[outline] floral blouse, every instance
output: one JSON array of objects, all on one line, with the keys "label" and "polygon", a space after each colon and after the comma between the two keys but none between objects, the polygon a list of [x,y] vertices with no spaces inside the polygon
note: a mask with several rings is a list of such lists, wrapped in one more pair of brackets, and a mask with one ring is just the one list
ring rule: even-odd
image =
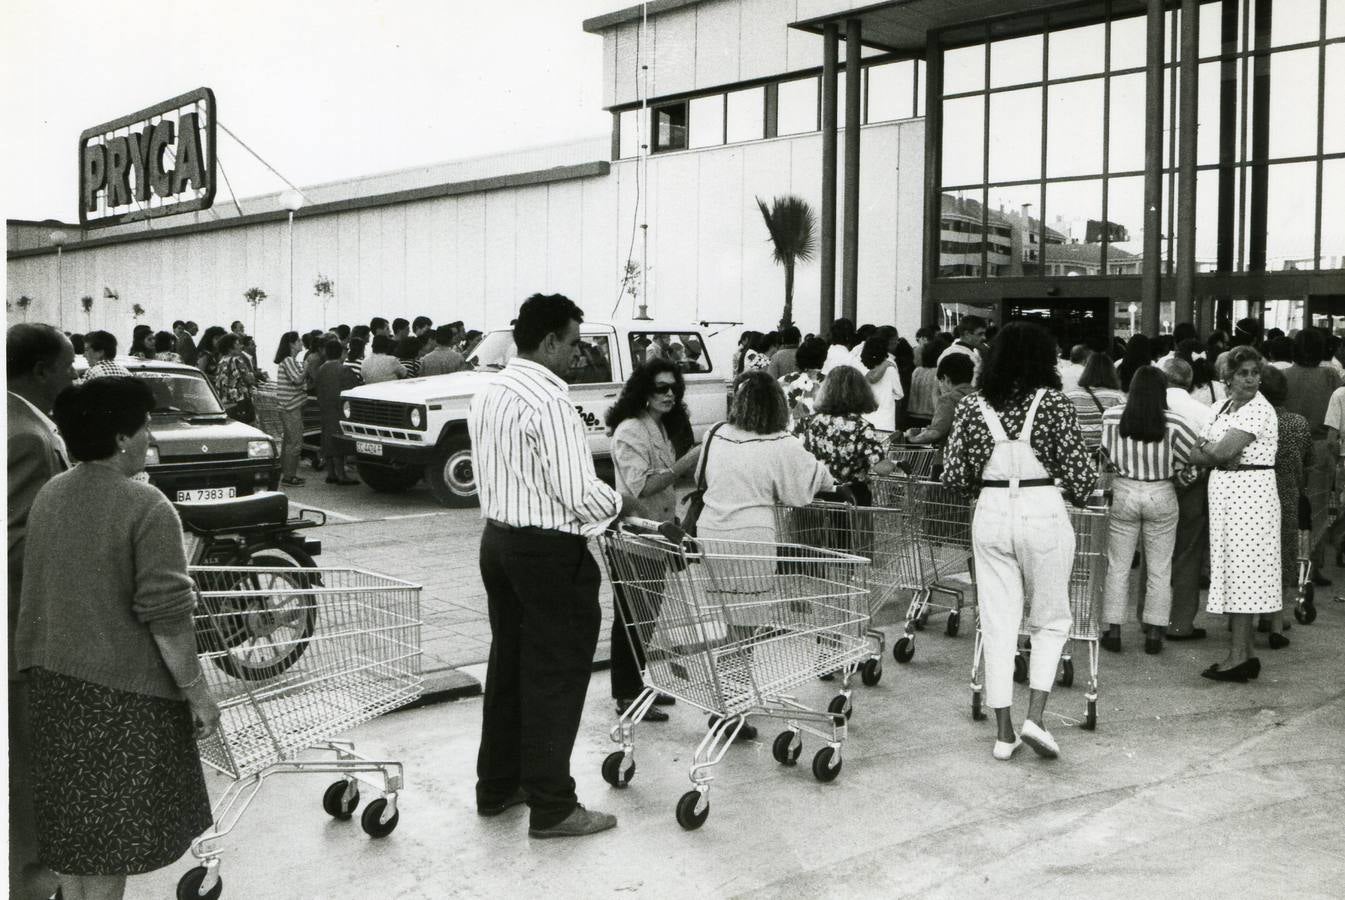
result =
[{"label": "floral blouse", "polygon": [[[1062,486],[1068,499],[1076,506],[1083,506],[1096,481],[1096,468],[1081,436],[1074,405],[1060,391],[1047,389],[1039,404],[1029,442],[1037,458],[1050,475]],[[952,427],[944,455],[943,484],[968,492],[976,490],[994,447],[994,440],[981,412],[978,392],[961,399],[955,410]],[[1009,437],[1019,435],[1034,394],[1028,393],[1013,397],[1005,409],[996,410]]]},{"label": "floral blouse", "polygon": [[814,370],[793,372],[778,379],[786,397],[791,419],[795,421],[813,414],[815,404],[823,379],[819,372]]},{"label": "floral blouse", "polygon": [[827,466],[836,483],[842,483],[866,480],[872,466],[883,459],[885,452],[884,443],[876,429],[861,415],[840,416],[825,414],[818,414],[797,420],[792,430],[802,441],[806,449]]},{"label": "floral blouse", "polygon": [[219,360],[214,378],[215,387],[221,403],[226,409],[241,402],[251,394],[246,378],[250,366],[245,358],[239,355],[228,355]]}]

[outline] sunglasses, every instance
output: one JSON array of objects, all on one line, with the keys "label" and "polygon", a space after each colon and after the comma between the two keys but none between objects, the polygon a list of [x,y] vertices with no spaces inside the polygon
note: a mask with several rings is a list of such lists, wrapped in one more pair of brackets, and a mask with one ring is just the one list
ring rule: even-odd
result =
[{"label": "sunglasses", "polygon": [[652,388],[652,393],[656,395],[671,394],[675,393],[675,384],[669,383],[657,384]]}]

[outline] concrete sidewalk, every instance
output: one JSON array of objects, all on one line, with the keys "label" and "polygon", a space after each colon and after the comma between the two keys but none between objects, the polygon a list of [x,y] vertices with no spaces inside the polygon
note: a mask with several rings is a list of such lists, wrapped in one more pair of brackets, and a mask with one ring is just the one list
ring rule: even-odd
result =
[{"label": "concrete sidewalk", "polygon": [[[877,687],[858,687],[843,771],[833,784],[817,783],[806,765],[820,744],[806,737],[800,766],[787,769],[772,761],[769,743],[780,726],[762,720],[761,740],[733,748],[715,774],[709,819],[700,831],[685,832],[674,822],[673,805],[690,786],[686,772],[705,717],[683,703],[671,708],[672,722],[637,728],[638,774],[626,790],[610,789],[599,776],[613,718],[606,674],[595,675],[573,760],[580,799],[620,817],[616,831],[586,839],[542,842],[527,838],[525,809],[487,820],[476,817],[472,795],[481,701],[468,700],[400,712],[358,728],[352,736],[362,751],[404,760],[407,780],[398,831],[380,842],[365,837],[356,822],[334,822],[321,811],[321,795],[330,775],[269,780],[232,838],[222,868],[226,898],[433,898],[503,896],[587,897],[638,894],[653,897],[1132,897],[1151,892],[1172,897],[1340,897],[1345,858],[1341,811],[1345,803],[1345,607],[1327,596],[1316,625],[1292,629],[1292,648],[1271,653],[1258,638],[1262,677],[1246,686],[1201,680],[1198,671],[1222,656],[1226,639],[1218,620],[1206,619],[1210,640],[1168,645],[1161,656],[1145,656],[1137,627],[1128,627],[1124,655],[1103,654],[1098,731],[1081,730],[1086,655],[1078,656],[1075,688],[1055,690],[1046,720],[1063,749],[1059,761],[1042,761],[1025,749],[1008,764],[992,760],[993,727],[970,719],[966,686],[973,636],[949,639],[931,628],[911,665],[888,664]],[[191,860],[133,882],[130,896],[167,897]],[[817,683],[803,686],[799,698],[823,707],[835,686]],[[228,782],[212,776],[211,791],[217,795]]]}]

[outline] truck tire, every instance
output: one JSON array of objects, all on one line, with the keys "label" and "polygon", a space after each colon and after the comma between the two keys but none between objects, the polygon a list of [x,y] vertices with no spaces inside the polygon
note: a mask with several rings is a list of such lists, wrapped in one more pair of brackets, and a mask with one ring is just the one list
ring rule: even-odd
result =
[{"label": "truck tire", "polygon": [[437,501],[443,506],[455,508],[465,508],[478,505],[474,469],[469,438],[463,433],[449,439],[436,449],[435,455],[425,469],[426,478]]},{"label": "truck tire", "polygon": [[415,485],[420,479],[422,473],[418,467],[408,466],[397,467],[358,462],[356,468],[361,480],[374,491],[384,493],[400,493]]}]

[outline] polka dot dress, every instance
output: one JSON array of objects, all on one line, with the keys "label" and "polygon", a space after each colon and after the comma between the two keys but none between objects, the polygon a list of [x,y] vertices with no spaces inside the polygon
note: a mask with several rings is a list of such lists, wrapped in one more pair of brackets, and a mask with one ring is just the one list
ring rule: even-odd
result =
[{"label": "polka dot dress", "polygon": [[[1206,609],[1212,614],[1274,612],[1282,608],[1280,544],[1281,540],[1279,499],[1274,469],[1244,471],[1213,470],[1208,485],[1211,582]],[[1255,435],[1255,439],[1243,451],[1238,461],[1241,465],[1274,465],[1278,440],[1277,415],[1261,394],[1235,412],[1223,409],[1206,429],[1205,436],[1215,444],[1229,431],[1234,429]]]}]

